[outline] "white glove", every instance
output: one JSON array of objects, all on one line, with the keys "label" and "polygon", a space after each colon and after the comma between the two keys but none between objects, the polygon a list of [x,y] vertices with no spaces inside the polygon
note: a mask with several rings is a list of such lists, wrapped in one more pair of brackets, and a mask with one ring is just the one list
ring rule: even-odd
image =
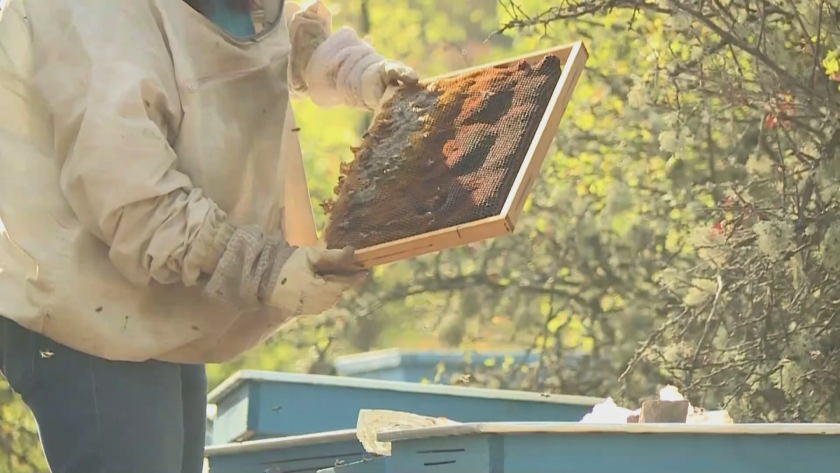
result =
[{"label": "white glove", "polygon": [[419,79],[418,74],[411,68],[399,62],[386,59],[377,53],[373,46],[359,38],[351,28],[344,27],[327,38],[313,53],[306,67],[304,75],[310,97],[318,106],[327,107],[344,104],[353,107],[377,110],[387,88],[401,84],[416,83]]},{"label": "white glove", "polygon": [[403,84],[412,84],[418,82],[419,78],[416,72],[411,68],[399,62],[391,60],[384,59],[375,63],[368,67],[362,72],[360,81],[361,97],[366,107],[371,110],[377,110],[381,105],[386,89]]},{"label": "white glove", "polygon": [[350,247],[339,250],[311,248],[297,248],[280,268],[278,276],[266,301],[267,305],[279,308],[293,316],[320,314],[334,306],[345,292],[362,282],[367,275],[366,271],[361,271],[353,265],[354,250]]},{"label": "white glove", "polygon": [[242,312],[254,311],[266,305],[278,308],[288,317],[319,314],[333,307],[340,299],[343,293],[355,287],[365,279],[368,272],[353,263],[354,249],[331,250],[320,248],[301,248],[289,246],[281,237],[265,237],[257,227],[239,227],[232,233],[205,289],[205,294]]},{"label": "white glove", "polygon": [[314,51],[329,37],[332,29],[332,16],[330,10],[320,0],[316,0],[303,9],[298,3],[286,3],[284,8],[288,23],[288,28],[291,46],[288,70],[288,84],[293,96],[305,96],[308,92],[308,87],[304,76],[306,68]]}]

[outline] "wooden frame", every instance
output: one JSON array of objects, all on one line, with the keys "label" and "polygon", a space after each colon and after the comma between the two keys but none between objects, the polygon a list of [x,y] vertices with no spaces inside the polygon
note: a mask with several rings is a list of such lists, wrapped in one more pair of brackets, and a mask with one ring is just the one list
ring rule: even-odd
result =
[{"label": "wooden frame", "polygon": [[467,423],[389,431],[377,433],[377,442],[396,442],[410,440],[483,434],[497,435],[508,434],[589,434],[596,433],[694,435],[821,435],[840,436],[840,424],[814,423],[720,424],[597,424],[574,422],[496,422],[492,423]]},{"label": "wooden frame", "polygon": [[583,43],[579,41],[573,43],[534,53],[457,71],[432,78],[436,80],[494,67],[511,65],[523,60],[535,65],[547,55],[557,56],[563,64],[563,69],[550,100],[502,210],[498,215],[455,226],[357,250],[355,260],[367,268],[407,259],[512,233],[540,170],[588,57],[588,53]]}]

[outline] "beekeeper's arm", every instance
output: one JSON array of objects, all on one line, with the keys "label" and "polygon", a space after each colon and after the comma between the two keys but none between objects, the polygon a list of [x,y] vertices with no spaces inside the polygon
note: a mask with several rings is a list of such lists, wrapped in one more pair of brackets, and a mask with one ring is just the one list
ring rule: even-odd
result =
[{"label": "beekeeper's arm", "polygon": [[332,34],[331,13],[321,0],[316,0],[302,7],[294,3],[287,3],[285,7],[292,46],[289,73],[290,91],[296,96],[308,95],[315,103],[323,107],[342,105],[373,110],[377,109],[387,87],[407,83],[416,83],[419,77],[413,69],[397,61],[387,59],[380,55],[372,45],[358,37],[353,29],[345,26]]},{"label": "beekeeper's arm", "polygon": [[188,286],[199,284],[201,273],[212,275],[207,286],[210,295],[243,310],[256,309],[264,302],[297,314],[318,313],[335,304],[343,291],[358,282],[358,274],[320,278],[315,274],[324,269],[346,270],[351,264],[352,251],[289,248],[282,238],[267,238],[254,228],[237,228],[227,224],[225,214],[177,168],[178,157],[170,145],[181,109],[171,57],[149,0],[57,0],[28,4],[35,45],[36,83],[53,113],[56,150],[61,167],[60,186],[83,227],[108,245],[110,259],[117,269],[135,285],[183,283]]}]

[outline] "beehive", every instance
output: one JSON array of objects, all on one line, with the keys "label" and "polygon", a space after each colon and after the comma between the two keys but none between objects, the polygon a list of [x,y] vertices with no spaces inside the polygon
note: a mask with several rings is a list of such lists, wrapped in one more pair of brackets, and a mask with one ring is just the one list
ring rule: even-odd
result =
[{"label": "beehive", "polygon": [[324,238],[328,248],[355,246],[360,263],[369,267],[498,236],[511,231],[538,172],[587,56],[581,42],[549,51],[423,81],[419,85],[401,88],[385,103],[354,152],[355,160],[342,166],[335,199],[323,204],[329,219]]}]

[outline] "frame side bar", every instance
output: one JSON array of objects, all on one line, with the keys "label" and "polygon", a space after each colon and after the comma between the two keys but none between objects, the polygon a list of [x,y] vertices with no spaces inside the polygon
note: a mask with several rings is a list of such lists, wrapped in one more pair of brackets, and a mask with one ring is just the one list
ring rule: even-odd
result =
[{"label": "frame side bar", "polygon": [[539,174],[542,165],[553,141],[562,118],[588,58],[588,54],[582,42],[576,42],[568,57],[568,61],[564,63],[564,69],[552,96],[551,101],[523,162],[501,214],[508,222],[511,228],[515,227],[525,203]]}]

